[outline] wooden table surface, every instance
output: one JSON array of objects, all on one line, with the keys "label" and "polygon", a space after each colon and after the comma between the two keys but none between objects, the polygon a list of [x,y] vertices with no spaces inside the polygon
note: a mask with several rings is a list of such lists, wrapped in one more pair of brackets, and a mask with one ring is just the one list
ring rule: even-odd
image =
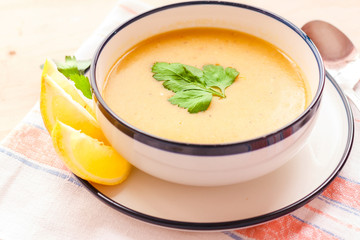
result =
[{"label": "wooden table surface", "polygon": [[[56,1],[38,0],[0,0],[0,27],[1,31],[0,38],[0,140],[4,138],[21,120],[39,99],[40,87],[40,77],[41,73],[40,66],[44,61],[46,57],[59,60],[63,59],[65,55],[71,55],[92,32],[116,3],[119,0],[60,0]],[[356,47],[360,49],[360,0],[345,0],[341,1],[329,0],[298,0],[294,1],[282,0],[244,0],[239,2],[256,6],[278,14],[284,17],[300,27],[310,20],[319,19],[327,21],[335,25],[351,38]],[[155,6],[176,2],[172,0],[142,0]]]}]

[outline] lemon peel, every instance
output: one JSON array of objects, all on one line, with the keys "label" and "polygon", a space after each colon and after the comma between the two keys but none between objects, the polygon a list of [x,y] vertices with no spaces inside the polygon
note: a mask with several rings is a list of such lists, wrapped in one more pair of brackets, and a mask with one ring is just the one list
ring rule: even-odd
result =
[{"label": "lemon peel", "polygon": [[97,121],[81,104],[76,101],[62,88],[56,83],[50,75],[44,74],[42,77],[41,85],[40,104],[40,109],[43,120],[46,127],[50,134],[55,123],[57,119],[70,126],[85,133],[90,136],[104,142],[107,142],[99,126]]},{"label": "lemon peel", "polygon": [[42,79],[46,77],[47,75],[63,89],[66,93],[70,95],[73,100],[77,102],[82,106],[95,118],[96,118],[95,112],[94,110],[93,101],[86,98],[75,86],[74,82],[71,81],[66,78],[62,73],[58,71],[56,64],[50,59],[46,59],[43,67],[42,78]]},{"label": "lemon peel", "polygon": [[58,154],[64,162],[67,167],[76,175],[86,180],[97,183],[107,185],[114,185],[123,182],[129,174],[131,170],[131,165],[110,146],[106,145],[102,142],[90,137],[57,120],[51,133],[52,138],[55,149]]}]

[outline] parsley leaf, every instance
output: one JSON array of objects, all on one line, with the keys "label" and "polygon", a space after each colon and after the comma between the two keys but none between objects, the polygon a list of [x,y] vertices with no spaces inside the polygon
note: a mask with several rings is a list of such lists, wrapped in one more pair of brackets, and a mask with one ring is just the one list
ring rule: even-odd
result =
[{"label": "parsley leaf", "polygon": [[75,83],[75,87],[80,90],[81,90],[84,96],[90,99],[92,99],[92,95],[91,88],[89,80],[86,76],[77,74],[71,74],[69,78]]},{"label": "parsley leaf", "polygon": [[225,89],[232,84],[239,73],[233,68],[228,68],[224,69],[223,67],[216,65],[205,65],[202,70],[192,66],[178,63],[174,63],[156,62],[152,67],[153,77],[159,81],[164,81],[163,86],[176,94],[168,100],[173,104],[186,109],[191,113],[195,113],[207,110],[211,102],[213,95],[223,98],[225,97]]},{"label": "parsley leaf", "polygon": [[75,87],[81,91],[86,98],[92,99],[92,95],[90,83],[88,77],[84,75],[86,70],[90,67],[91,60],[81,60],[83,61],[78,60],[73,56],[66,56],[65,58],[65,62],[56,64],[59,72],[60,72],[69,79],[75,82]]},{"label": "parsley leaf", "polygon": [[90,67],[91,61],[89,60],[76,60],[75,56],[66,56],[65,58],[65,62],[61,63],[57,63],[58,70],[68,77],[68,75],[73,74],[77,74],[84,75],[85,71]]},{"label": "parsley leaf", "polygon": [[183,108],[187,108],[190,113],[196,113],[201,111],[205,111],[209,106],[212,99],[212,94],[208,92],[197,89],[189,89],[191,90],[180,91],[170,98],[169,97],[169,101],[173,104]]},{"label": "parsley leaf", "polygon": [[197,86],[191,83],[187,82],[183,80],[177,80],[179,81],[173,80],[166,80],[168,81],[164,81],[163,86],[167,89],[172,91],[175,93],[179,91],[193,89],[204,89],[200,86]]},{"label": "parsley leaf", "polygon": [[229,67],[225,69],[221,66],[215,65],[207,65],[203,67],[204,71],[204,76],[205,82],[207,86],[216,87],[218,87],[225,96],[225,89],[232,84],[239,73],[235,70],[237,69],[231,68]]},{"label": "parsley leaf", "polygon": [[180,81],[182,80],[186,82],[197,82],[201,83],[201,79],[203,75],[202,71],[194,67],[189,66],[177,63],[171,63],[159,62],[154,64],[152,68],[152,72],[156,74],[152,76],[156,79],[161,81],[166,80],[173,80]]}]

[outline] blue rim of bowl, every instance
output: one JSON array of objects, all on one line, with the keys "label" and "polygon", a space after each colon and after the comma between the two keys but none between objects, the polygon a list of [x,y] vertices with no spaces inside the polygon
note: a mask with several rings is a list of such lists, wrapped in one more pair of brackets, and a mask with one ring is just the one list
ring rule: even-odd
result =
[{"label": "blue rim of bowl", "polygon": [[345,96],[339,86],[331,76],[326,72],[327,77],[333,85],[339,94],[344,105],[347,117],[348,127],[348,136],[345,148],[342,156],[338,164],[334,170],[326,180],[322,184],[307,195],[295,202],[275,211],[255,217],[245,219],[241,219],[233,221],[215,222],[194,222],[176,221],[157,217],[145,214],[127,207],[113,200],[109,197],[105,195],[97,189],[89,182],[74,175],[85,187],[89,191],[105,204],[122,213],[131,217],[151,224],[169,228],[185,230],[206,231],[216,231],[237,229],[244,228],[265,223],[266,222],[276,219],[292,212],[308,203],[324,191],[337,176],[347,161],[353,145],[354,135],[354,121],[351,109],[347,101]]},{"label": "blue rim of bowl", "polygon": [[[101,112],[115,127],[128,136],[136,140],[152,147],[170,152],[198,156],[222,156],[243,153],[266,147],[274,144],[290,136],[307,123],[313,116],[319,107],[324,86],[325,80],[325,72],[323,62],[319,52],[314,44],[304,32],[292,23],[277,15],[258,8],[243,4],[221,1],[196,1],[192,2],[182,2],[168,5],[148,11],[137,16],[124,23],[107,36],[98,49],[91,64],[90,80],[95,101]],[[305,111],[297,118],[286,126],[281,129],[260,137],[248,141],[220,144],[195,144],[172,141],[149,134],[135,127],[123,120],[113,112],[105,102],[101,95],[96,82],[96,71],[97,61],[102,51],[106,45],[119,31],[136,21],[152,14],[169,9],[192,5],[217,5],[242,8],[260,13],[272,18],[284,24],[298,34],[307,44],[313,53],[317,62],[320,75],[319,84],[317,91],[312,101]]]}]

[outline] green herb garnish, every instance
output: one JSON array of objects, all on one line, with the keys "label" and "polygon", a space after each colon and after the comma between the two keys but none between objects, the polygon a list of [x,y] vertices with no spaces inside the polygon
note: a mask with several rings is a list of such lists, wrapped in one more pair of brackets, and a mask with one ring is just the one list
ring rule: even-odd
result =
[{"label": "green herb garnish", "polygon": [[78,60],[73,56],[66,56],[65,58],[65,62],[61,63],[56,63],[57,65],[58,70],[69,79],[73,81],[75,83],[75,87],[81,91],[86,98],[92,99],[92,95],[90,83],[88,77],[84,75],[86,70],[90,67],[91,60],[82,61]]},{"label": "green herb garnish", "polygon": [[175,94],[168,100],[173,104],[183,108],[187,109],[189,113],[196,113],[207,110],[211,102],[213,96],[217,96],[225,99],[225,89],[232,84],[239,73],[236,69],[229,67],[225,69],[221,66],[215,65],[204,65],[202,70],[188,65],[177,63],[156,62],[152,67],[153,77],[159,81],[164,81],[163,86],[167,89],[173,91]]}]

